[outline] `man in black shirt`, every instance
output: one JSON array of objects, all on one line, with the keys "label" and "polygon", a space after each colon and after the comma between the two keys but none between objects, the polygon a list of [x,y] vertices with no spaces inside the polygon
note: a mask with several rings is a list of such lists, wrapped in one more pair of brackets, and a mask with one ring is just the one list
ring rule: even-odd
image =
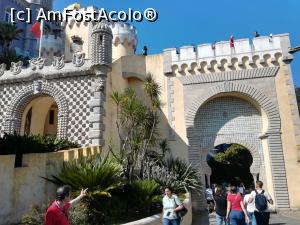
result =
[{"label": "man in black shirt", "polygon": [[217,225],[221,225],[226,223],[226,217],[227,203],[227,199],[225,194],[221,187],[217,187],[216,190],[215,197],[214,195],[215,207],[216,215]]}]

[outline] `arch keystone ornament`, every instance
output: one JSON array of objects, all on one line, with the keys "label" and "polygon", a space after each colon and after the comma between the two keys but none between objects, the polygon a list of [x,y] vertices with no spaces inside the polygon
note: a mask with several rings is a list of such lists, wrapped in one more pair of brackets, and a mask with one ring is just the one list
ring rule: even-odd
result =
[{"label": "arch keystone ornament", "polygon": [[79,52],[77,52],[73,54],[73,58],[72,62],[75,66],[76,67],[80,67],[84,65],[85,61],[85,53]]},{"label": "arch keystone ornament", "polygon": [[7,109],[5,117],[5,133],[12,133],[16,132],[18,135],[20,132],[22,120],[22,115],[25,108],[31,101],[38,97],[49,96],[53,98],[56,103],[58,107],[58,130],[57,137],[65,139],[67,138],[68,111],[68,105],[66,97],[60,89],[53,85],[39,80],[40,81],[35,81],[30,85],[22,89],[13,99]]},{"label": "arch keystone ornament", "polygon": [[[267,116],[268,122],[268,128],[266,133],[263,138],[267,139],[271,170],[275,204],[275,208],[282,209],[290,208],[290,204],[288,192],[286,173],[283,154],[281,136],[280,129],[281,131],[281,123],[278,109],[272,100],[259,90],[249,85],[247,85],[237,82],[228,82],[215,85],[208,90],[204,95],[203,94],[196,96],[186,111],[185,118],[187,133],[189,144],[188,148],[189,160],[192,165],[199,168],[199,163],[204,160],[202,159],[200,150],[204,152],[203,145],[199,144],[199,130],[195,125],[195,121],[196,115],[201,106],[215,97],[235,93],[239,95],[244,96],[250,100],[250,102],[254,102],[264,111]],[[257,150],[248,143],[238,139],[236,140],[230,140],[235,143],[243,145],[250,150],[253,157],[253,165],[251,167],[251,174],[256,175],[259,170],[260,162]],[[213,144],[221,142],[225,140],[218,140],[218,137],[215,137]],[[202,204],[200,199],[198,198],[199,203],[195,203],[197,208]],[[208,143],[212,142],[212,140],[204,140]],[[262,139],[262,136],[258,135],[258,139]]]}]

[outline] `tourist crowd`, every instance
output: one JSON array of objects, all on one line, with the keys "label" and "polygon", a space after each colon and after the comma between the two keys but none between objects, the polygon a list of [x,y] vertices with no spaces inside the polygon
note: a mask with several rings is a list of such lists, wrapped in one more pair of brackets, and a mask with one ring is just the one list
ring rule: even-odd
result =
[{"label": "tourist crowd", "polygon": [[250,188],[246,190],[242,182],[239,186],[229,185],[230,186],[225,185],[221,186],[213,185],[213,188],[207,187],[205,193],[207,204],[207,210],[210,212],[215,211],[216,217],[217,225],[261,225],[269,225],[270,213],[268,206],[268,203],[273,205],[273,201],[270,195],[263,188],[263,182],[257,180],[255,188]]}]

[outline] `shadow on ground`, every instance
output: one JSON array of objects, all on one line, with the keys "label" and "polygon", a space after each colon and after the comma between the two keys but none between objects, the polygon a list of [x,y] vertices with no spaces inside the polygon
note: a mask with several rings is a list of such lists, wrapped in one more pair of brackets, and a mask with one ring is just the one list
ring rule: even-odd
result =
[{"label": "shadow on ground", "polygon": [[[204,212],[193,213],[193,220],[192,225],[216,225],[215,214],[216,213],[207,214],[209,213],[202,211]],[[277,214],[271,214],[271,219],[269,225],[298,225],[300,224],[300,220],[294,219],[296,218],[291,218]]]}]

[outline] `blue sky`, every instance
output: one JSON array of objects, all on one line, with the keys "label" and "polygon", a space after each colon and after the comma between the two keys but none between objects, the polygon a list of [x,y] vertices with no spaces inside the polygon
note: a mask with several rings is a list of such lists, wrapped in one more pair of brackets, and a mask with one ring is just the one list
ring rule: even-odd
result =
[{"label": "blue sky", "polygon": [[[173,47],[178,47],[186,45],[206,43],[223,40],[228,40],[232,33],[236,39],[243,38],[251,38],[254,31],[258,31],[262,35],[285,33],[290,33],[292,46],[300,45],[300,0],[233,0],[185,0],[181,1],[177,0],[101,0],[54,0],[54,9],[61,10],[68,5],[77,2],[84,6],[88,6],[92,5],[110,10],[126,10],[129,8],[136,10],[143,10],[150,7],[154,8],[159,12],[159,17],[157,21],[152,23],[146,21],[134,24],[137,28],[138,32],[139,44],[137,49],[137,53],[141,52],[143,46],[147,44],[150,54],[160,53],[163,49]],[[300,86],[300,52],[294,54],[295,58],[292,64],[293,77],[295,85]]]}]

